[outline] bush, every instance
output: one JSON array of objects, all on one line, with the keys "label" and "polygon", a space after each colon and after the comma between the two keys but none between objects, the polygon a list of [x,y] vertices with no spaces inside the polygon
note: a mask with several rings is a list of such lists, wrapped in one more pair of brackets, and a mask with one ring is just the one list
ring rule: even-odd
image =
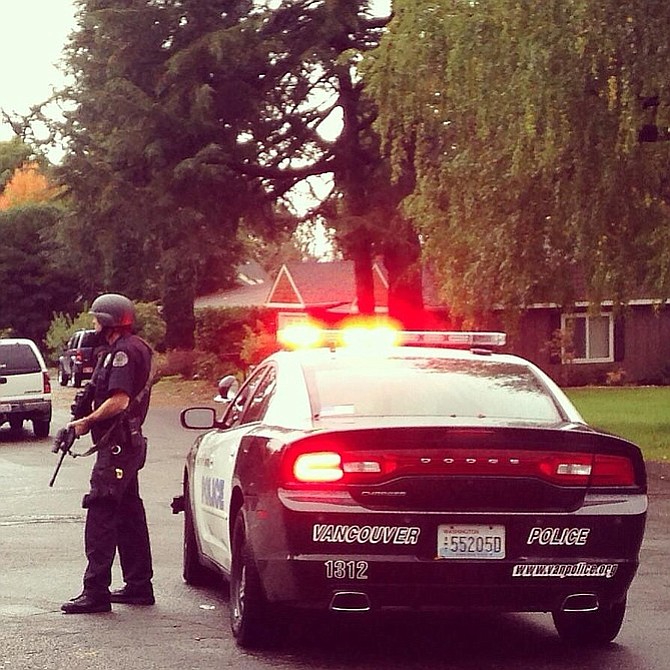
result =
[{"label": "bush", "polygon": [[157,303],[153,302],[139,302],[135,304],[136,312],[136,330],[137,334],[148,342],[156,351],[163,351],[166,329],[166,325],[161,315]]},{"label": "bush", "polygon": [[[83,311],[73,317],[62,313],[54,314],[45,338],[46,352],[46,359],[52,364],[56,364],[60,354],[75,331],[93,328],[92,318],[89,313],[87,304]],[[135,304],[136,312],[136,332],[154,348],[159,351],[163,348],[165,334],[165,323],[162,318],[156,303],[146,303],[140,302]]]},{"label": "bush", "polygon": [[257,307],[247,308],[236,307],[220,309],[209,308],[196,312],[196,329],[195,338],[197,351],[214,354],[229,373],[236,371],[245,371],[249,364],[257,363],[253,340],[257,337],[262,337],[275,330],[275,315],[269,310]]},{"label": "bush", "polygon": [[257,365],[266,357],[279,349],[275,331],[261,321],[256,321],[255,325],[253,329],[249,326],[245,324],[245,337],[243,341],[240,353],[240,359],[249,366]]},{"label": "bush", "polygon": [[159,377],[169,377],[178,376],[185,380],[202,379],[215,382],[227,374],[235,374],[242,378],[240,370],[228,362],[222,361],[213,353],[193,350],[171,350],[157,355],[157,373]]},{"label": "bush", "polygon": [[54,314],[48,330],[45,337],[45,342],[46,350],[45,355],[48,363],[56,364],[60,355],[73,333],[78,330],[88,329],[92,328],[91,318],[87,309],[73,318],[64,313]]}]

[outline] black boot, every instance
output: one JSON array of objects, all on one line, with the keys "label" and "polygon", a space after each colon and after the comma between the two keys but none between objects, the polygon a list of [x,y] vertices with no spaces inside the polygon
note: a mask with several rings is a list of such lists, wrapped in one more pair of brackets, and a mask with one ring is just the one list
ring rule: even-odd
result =
[{"label": "black boot", "polygon": [[94,613],[108,612],[112,610],[109,598],[95,597],[83,592],[81,595],[65,603],[61,606],[61,610],[67,614]]},{"label": "black boot", "polygon": [[145,588],[131,587],[127,585],[122,588],[111,592],[110,597],[111,602],[116,603],[130,604],[134,605],[149,606],[155,604],[155,599],[151,585]]}]

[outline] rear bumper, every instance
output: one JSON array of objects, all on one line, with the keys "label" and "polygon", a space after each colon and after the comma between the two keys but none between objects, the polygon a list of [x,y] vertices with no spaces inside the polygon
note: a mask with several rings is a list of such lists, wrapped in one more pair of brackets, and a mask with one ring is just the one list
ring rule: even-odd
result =
[{"label": "rear bumper", "polygon": [[[250,537],[261,580],[269,601],[299,607],[322,609],[333,608],[333,599],[342,593],[363,594],[350,600],[368,603],[370,609],[404,608],[418,610],[471,608],[515,612],[552,611],[563,608],[567,599],[575,604],[575,596],[588,596],[579,600],[601,608],[623,600],[636,573],[646,520],[647,498],[643,493],[629,496],[610,495],[590,498],[586,505],[573,512],[500,514],[484,513],[343,513],[330,508],[310,511],[269,508],[275,513],[249,514]],[[505,546],[499,558],[440,557],[441,526],[446,525],[493,525],[504,528]]]},{"label": "rear bumper", "polygon": [[11,419],[50,421],[52,416],[52,404],[50,400],[0,400],[0,424]]},{"label": "rear bumper", "polygon": [[[517,612],[538,612],[560,610],[575,596],[590,596],[601,607],[623,600],[637,570],[637,562],[611,561],[580,561],[568,563],[520,563],[508,560],[493,566],[474,563],[459,566],[443,565],[442,561],[427,565],[420,562],[402,562],[364,555],[343,559],[326,556],[294,557],[282,560],[261,562],[259,568],[269,601],[297,607],[314,609],[371,610],[404,609],[420,611],[469,609]],[[594,570],[596,566],[611,577],[570,576],[556,577],[521,576],[516,569],[516,565],[563,567],[566,574],[579,570]],[[347,576],[357,576],[361,579],[338,579],[330,576],[339,571]]]}]

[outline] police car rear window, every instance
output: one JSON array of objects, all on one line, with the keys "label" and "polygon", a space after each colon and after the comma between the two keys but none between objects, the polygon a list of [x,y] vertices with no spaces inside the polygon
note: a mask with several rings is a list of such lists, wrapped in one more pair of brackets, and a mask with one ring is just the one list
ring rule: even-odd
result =
[{"label": "police car rear window", "polygon": [[10,375],[13,374],[22,374],[36,372],[40,372],[41,369],[40,364],[30,346],[23,344],[11,344],[7,345],[0,345],[0,374]]},{"label": "police car rear window", "polygon": [[94,330],[90,332],[85,332],[82,336],[80,346],[83,347],[95,347],[96,334]]},{"label": "police car rear window", "polygon": [[381,359],[362,361],[356,366],[345,360],[333,360],[327,367],[313,367],[306,371],[314,412],[320,418],[351,415],[356,416],[484,418],[552,424],[560,422],[563,418],[553,398],[532,371],[525,366],[499,362],[420,358]]}]

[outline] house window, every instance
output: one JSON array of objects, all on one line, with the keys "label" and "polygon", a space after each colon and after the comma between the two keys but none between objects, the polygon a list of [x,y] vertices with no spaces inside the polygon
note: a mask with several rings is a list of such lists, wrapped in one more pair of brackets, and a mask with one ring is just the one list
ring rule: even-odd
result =
[{"label": "house window", "polygon": [[563,351],[563,359],[578,363],[610,362],[614,361],[614,322],[611,314],[590,315],[584,314],[570,314],[562,317],[562,330],[565,336]]}]

